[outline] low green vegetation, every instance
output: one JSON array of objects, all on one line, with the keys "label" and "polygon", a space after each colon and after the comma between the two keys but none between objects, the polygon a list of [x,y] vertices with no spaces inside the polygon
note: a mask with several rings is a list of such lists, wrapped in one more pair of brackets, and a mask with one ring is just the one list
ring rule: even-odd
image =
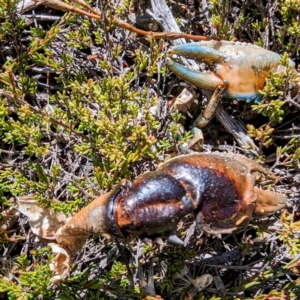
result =
[{"label": "low green vegetation", "polygon": [[[148,170],[154,170],[158,164],[170,156],[179,154],[179,147],[191,138],[190,127],[195,111],[189,113],[186,124],[181,124],[181,116],[172,105],[172,98],[181,91],[180,80],[170,75],[165,63],[166,52],[171,41],[145,39],[117,27],[112,16],[130,23],[146,4],[128,0],[123,2],[105,1],[99,6],[105,17],[103,21],[93,20],[75,13],[66,13],[41,7],[35,10],[36,15],[50,16],[45,22],[17,14],[17,0],[0,0],[0,214],[0,221],[6,218],[4,212],[14,205],[16,197],[32,194],[41,205],[67,214],[76,212],[102,193],[110,190],[124,178],[132,179]],[[32,234],[23,215],[8,229],[0,226],[0,299],[162,299],[149,296],[143,289],[152,276],[157,293],[164,299],[187,299],[185,291],[193,278],[209,272],[215,277],[215,286],[198,293],[193,299],[299,299],[299,207],[295,204],[299,197],[299,160],[300,156],[299,113],[300,104],[299,95],[294,93],[291,86],[297,82],[297,72],[288,64],[288,57],[299,61],[300,13],[300,0],[282,0],[264,5],[259,1],[210,1],[208,6],[209,14],[200,14],[201,7],[197,4],[179,6],[171,1],[175,17],[181,20],[182,30],[200,34],[206,34],[228,40],[233,38],[254,43],[282,54],[282,64],[285,68],[281,73],[271,72],[262,93],[263,101],[252,106],[241,103],[224,103],[235,117],[244,119],[249,134],[255,141],[259,149],[259,159],[269,164],[282,187],[280,191],[290,191],[291,206],[281,216],[280,225],[274,225],[271,231],[258,222],[249,232],[230,235],[224,239],[199,236],[184,249],[170,244],[162,249],[135,240],[127,245],[120,244],[114,253],[116,242],[92,236],[76,258],[70,278],[58,285],[50,284],[52,273],[48,265],[54,257],[46,243]],[[189,281],[177,287],[176,274],[186,267],[192,269],[188,263],[197,256],[203,259],[222,255],[236,248],[241,250],[241,257],[228,260],[230,266],[240,264],[241,268],[220,268],[212,261],[188,275]],[[219,124],[214,123],[204,131],[208,141],[213,140],[216,132],[223,132]],[[191,223],[188,218],[178,229],[183,238],[188,234]],[[211,146],[220,149],[231,141]],[[217,278],[222,278],[224,285],[217,286]],[[113,252],[111,261],[103,262]],[[255,117],[246,119],[247,113]],[[248,245],[244,251],[242,241]]]}]

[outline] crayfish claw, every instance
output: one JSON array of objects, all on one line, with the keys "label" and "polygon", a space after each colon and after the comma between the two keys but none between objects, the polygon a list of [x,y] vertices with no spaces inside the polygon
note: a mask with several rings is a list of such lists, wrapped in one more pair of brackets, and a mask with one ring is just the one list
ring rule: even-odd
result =
[{"label": "crayfish claw", "polygon": [[147,172],[139,176],[133,181],[124,181],[112,191],[97,198],[71,218],[67,223],[56,231],[55,235],[59,248],[53,246],[53,251],[58,253],[52,265],[54,273],[53,282],[59,282],[70,274],[72,260],[77,250],[83,245],[90,234],[97,234],[107,238],[112,237],[123,240],[133,236],[141,238],[147,243],[152,239],[161,246],[163,245],[161,237],[166,238],[169,242],[179,245],[184,245],[183,241],[176,235],[175,231],[178,224],[186,215],[191,214],[195,216],[197,226],[199,230],[209,234],[216,235],[231,233],[239,228],[247,226],[252,217],[258,217],[274,213],[283,208],[287,204],[287,199],[284,195],[260,189],[255,186],[255,176],[250,172],[257,171],[268,174],[268,170],[246,158],[238,155],[217,153],[195,153],[187,155],[182,155],[172,159],[159,166],[157,171]]},{"label": "crayfish claw", "polygon": [[[169,57],[167,63],[171,71],[184,80],[200,88],[212,90],[218,86],[227,87],[222,96],[229,99],[235,99],[248,102],[257,102],[261,100],[262,96],[259,91],[264,87],[266,79],[271,70],[280,65],[280,55],[274,52],[262,48],[256,45],[237,42],[209,40],[211,41],[203,41],[199,43],[192,43],[174,46],[168,53],[170,56],[174,55],[180,55],[186,58],[192,59],[203,62],[208,64],[211,72],[200,74],[194,71],[189,72],[184,68],[174,62]],[[296,64],[290,60],[290,64],[293,68]]]},{"label": "crayfish claw", "polygon": [[209,71],[205,72],[199,72],[189,69],[186,67],[174,61],[170,58],[167,58],[167,62],[169,69],[179,77],[184,80],[191,84],[200,88],[211,90],[215,90],[218,86],[223,86],[224,82],[217,76],[213,72]]}]

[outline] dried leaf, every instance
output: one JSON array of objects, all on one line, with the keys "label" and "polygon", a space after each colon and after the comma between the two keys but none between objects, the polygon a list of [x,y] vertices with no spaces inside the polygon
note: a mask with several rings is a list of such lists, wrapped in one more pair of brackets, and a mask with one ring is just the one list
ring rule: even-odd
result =
[{"label": "dried leaf", "polygon": [[57,230],[65,224],[70,218],[61,213],[52,211],[50,208],[41,208],[32,195],[28,195],[24,196],[18,198],[18,210],[22,213],[28,217],[31,228],[34,234],[46,239],[55,240],[56,238],[55,234]]},{"label": "dried leaf", "polygon": [[68,252],[63,248],[57,244],[51,243],[49,245],[51,248],[53,253],[57,253],[56,257],[52,261],[49,266],[51,271],[53,271],[56,275],[51,278],[51,282],[55,284],[65,279],[69,276],[72,262],[71,258]]}]

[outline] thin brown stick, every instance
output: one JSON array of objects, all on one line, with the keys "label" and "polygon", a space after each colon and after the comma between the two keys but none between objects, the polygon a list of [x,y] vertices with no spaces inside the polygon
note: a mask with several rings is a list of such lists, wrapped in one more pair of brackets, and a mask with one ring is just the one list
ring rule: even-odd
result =
[{"label": "thin brown stick", "polygon": [[[137,34],[145,36],[152,39],[162,39],[171,40],[183,38],[196,41],[205,40],[211,40],[211,37],[203,36],[199,36],[188,34],[173,32],[155,32],[142,30],[135,27],[126,22],[119,19],[115,19],[116,25],[121,28],[128,30]],[[64,11],[78,13],[93,19],[102,20],[102,15],[87,4],[81,0],[74,0],[77,4],[87,9],[92,12],[88,12],[79,8],[70,5],[63,2],[59,0],[33,0],[39,5],[45,5],[45,6]]]}]

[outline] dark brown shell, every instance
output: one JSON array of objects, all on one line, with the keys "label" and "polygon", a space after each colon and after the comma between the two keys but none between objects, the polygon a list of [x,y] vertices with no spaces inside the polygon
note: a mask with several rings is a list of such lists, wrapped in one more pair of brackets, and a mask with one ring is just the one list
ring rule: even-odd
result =
[{"label": "dark brown shell", "polygon": [[[257,194],[257,189],[254,189],[255,179],[251,172],[254,169],[264,172],[266,170],[259,165],[246,158],[236,155],[213,153],[209,154],[205,153],[197,153],[176,157],[159,166],[158,170],[168,173],[181,182],[187,192],[197,204],[196,212],[198,221],[204,231],[214,234],[231,232],[251,219],[256,207]],[[272,208],[273,211],[282,208],[286,200],[285,196],[270,192],[273,196],[276,205]],[[263,197],[259,197],[259,201],[263,202]],[[260,195],[267,193],[258,193]]]},{"label": "dark brown shell", "polygon": [[124,235],[131,233],[135,235],[151,237],[157,235],[168,235],[175,229],[178,222],[186,215],[194,211],[196,206],[187,194],[185,189],[181,183],[172,176],[162,172],[157,171],[155,172],[148,172],[136,178],[136,180],[126,185],[126,189],[119,193],[118,199],[115,199],[118,203],[114,212],[115,222],[118,226]]}]

